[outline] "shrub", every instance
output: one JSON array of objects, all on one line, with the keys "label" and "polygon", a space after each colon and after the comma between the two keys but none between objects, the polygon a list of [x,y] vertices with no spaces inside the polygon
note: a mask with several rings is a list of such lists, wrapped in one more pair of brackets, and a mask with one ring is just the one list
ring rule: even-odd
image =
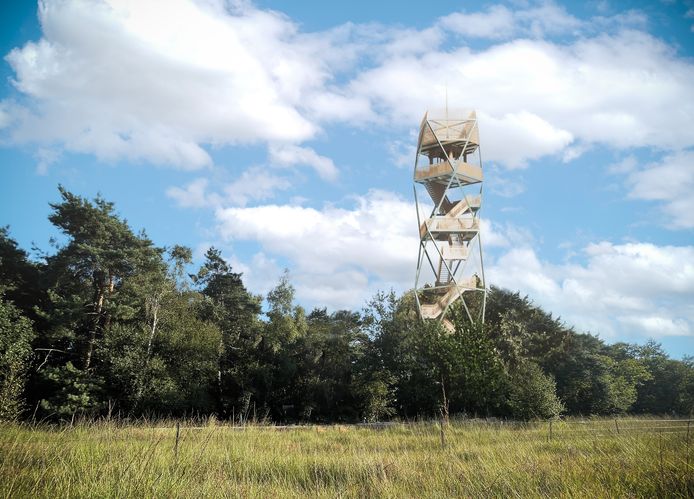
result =
[{"label": "shrub", "polygon": [[512,374],[510,383],[509,404],[513,418],[526,420],[556,418],[563,412],[564,407],[556,394],[556,386],[553,378],[543,373],[541,369],[537,364],[530,362],[525,362],[520,364]]}]

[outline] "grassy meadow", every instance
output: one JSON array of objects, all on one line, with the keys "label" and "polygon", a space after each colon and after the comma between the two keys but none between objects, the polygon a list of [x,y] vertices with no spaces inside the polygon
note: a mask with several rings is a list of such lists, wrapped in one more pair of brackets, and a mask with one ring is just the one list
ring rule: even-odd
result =
[{"label": "grassy meadow", "polygon": [[175,425],[121,425],[113,423],[84,423],[62,428],[0,425],[0,497],[435,497],[528,497],[533,496],[588,497],[694,497],[694,464],[686,421],[659,423],[646,419],[553,422],[551,432],[548,423],[514,424],[469,420],[444,424],[443,440],[438,423],[398,424],[381,428],[351,426],[277,427],[250,426],[242,428],[211,424],[196,427],[181,425],[177,450]]}]

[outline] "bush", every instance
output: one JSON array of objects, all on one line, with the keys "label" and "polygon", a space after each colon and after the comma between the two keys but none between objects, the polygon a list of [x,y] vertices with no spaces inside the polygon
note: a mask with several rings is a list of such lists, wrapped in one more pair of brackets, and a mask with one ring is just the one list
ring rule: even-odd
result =
[{"label": "bush", "polygon": [[556,394],[556,386],[553,378],[543,373],[541,369],[537,364],[530,362],[523,362],[512,374],[510,383],[509,404],[513,418],[525,420],[556,418],[564,411],[564,406]]},{"label": "bush", "polygon": [[24,390],[26,375],[32,352],[31,345],[34,335],[31,321],[21,315],[15,306],[11,302],[6,302],[0,298],[0,420],[15,420],[20,416],[23,409],[22,395]]}]

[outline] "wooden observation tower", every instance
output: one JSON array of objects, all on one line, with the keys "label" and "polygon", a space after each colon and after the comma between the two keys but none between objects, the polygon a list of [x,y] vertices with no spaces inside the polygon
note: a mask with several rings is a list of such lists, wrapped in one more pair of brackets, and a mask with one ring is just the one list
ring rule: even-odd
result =
[{"label": "wooden observation tower", "polygon": [[476,111],[430,111],[425,114],[420,127],[414,173],[414,192],[417,209],[420,241],[415,287],[417,305],[421,318],[439,320],[447,329],[452,330],[453,324],[446,318],[447,310],[459,299],[470,321],[483,320],[486,297],[479,215],[482,198],[482,184],[483,178]]}]

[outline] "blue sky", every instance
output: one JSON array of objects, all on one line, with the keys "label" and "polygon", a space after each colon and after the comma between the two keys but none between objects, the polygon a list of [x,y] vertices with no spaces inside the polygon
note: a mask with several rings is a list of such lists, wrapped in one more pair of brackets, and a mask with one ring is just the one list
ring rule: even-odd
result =
[{"label": "blue sky", "polygon": [[406,290],[413,285],[418,241],[411,179],[417,128],[426,109],[450,106],[478,110],[485,183],[482,236],[488,283],[520,291],[580,330],[599,334],[608,341],[642,342],[655,337],[675,357],[694,353],[694,47],[694,4],[688,1],[614,2],[420,2],[404,7],[402,2],[283,2],[46,0],[39,3],[6,1],[1,7],[0,51],[0,221],[26,249],[34,243],[47,251],[55,232],[46,219],[60,183],[78,194],[110,198],[135,229],[144,228],[159,245],[187,244],[199,259],[210,244],[219,247],[255,293],[267,293],[287,266],[302,305],[358,309],[378,289]]}]

